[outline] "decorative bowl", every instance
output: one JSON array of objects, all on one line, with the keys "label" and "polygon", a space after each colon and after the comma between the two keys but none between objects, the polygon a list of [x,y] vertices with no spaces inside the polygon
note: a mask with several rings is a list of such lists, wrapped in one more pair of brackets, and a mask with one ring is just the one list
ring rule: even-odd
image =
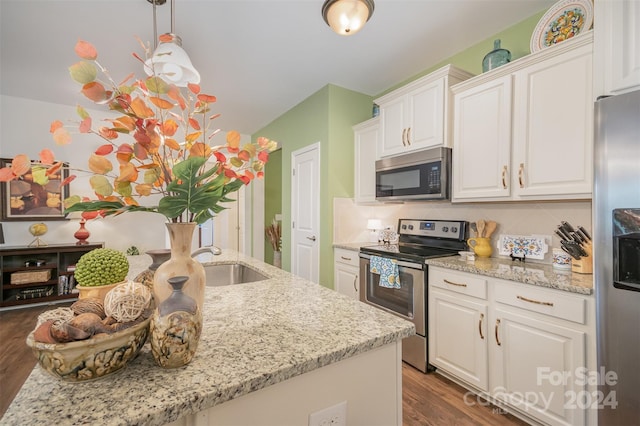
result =
[{"label": "decorative bowl", "polygon": [[128,362],[136,357],[146,341],[149,333],[149,325],[151,316],[138,324],[113,334],[99,334],[87,340],[64,343],[43,343],[34,341],[34,332],[30,332],[26,342],[33,352],[42,368],[50,374],[59,379],[69,382],[81,382],[99,379],[122,369]]}]

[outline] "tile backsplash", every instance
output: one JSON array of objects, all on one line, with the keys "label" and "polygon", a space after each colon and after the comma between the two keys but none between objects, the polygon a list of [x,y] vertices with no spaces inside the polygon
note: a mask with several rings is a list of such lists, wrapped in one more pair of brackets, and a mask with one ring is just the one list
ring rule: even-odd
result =
[{"label": "tile backsplash", "polygon": [[553,232],[562,220],[567,221],[575,226],[581,225],[591,232],[592,214],[590,201],[477,203],[426,202],[415,202],[400,204],[359,205],[349,198],[334,198],[334,243],[361,242],[369,241],[370,231],[366,229],[367,219],[380,219],[384,227],[396,230],[398,218],[419,219],[442,219],[463,220],[474,222],[480,219],[497,221],[498,226],[492,237],[493,256],[498,256],[496,245],[500,234],[519,235],[548,235],[552,237],[549,251],[545,257],[544,262],[551,263],[551,247],[560,248],[560,240]]}]

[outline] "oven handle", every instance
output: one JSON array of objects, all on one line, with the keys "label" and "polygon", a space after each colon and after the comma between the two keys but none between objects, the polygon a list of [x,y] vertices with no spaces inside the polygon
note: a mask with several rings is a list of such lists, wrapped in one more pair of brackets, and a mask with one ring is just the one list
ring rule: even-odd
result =
[{"label": "oven handle", "polygon": [[[404,267],[417,270],[423,270],[423,265],[421,264],[404,261],[400,260],[396,260],[398,265]],[[360,253],[359,256],[364,259],[369,260],[370,260],[371,256],[372,255]]]}]

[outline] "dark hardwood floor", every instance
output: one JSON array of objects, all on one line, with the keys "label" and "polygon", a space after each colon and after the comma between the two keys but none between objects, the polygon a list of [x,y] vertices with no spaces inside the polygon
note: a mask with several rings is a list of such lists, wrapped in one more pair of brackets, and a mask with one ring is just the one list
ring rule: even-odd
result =
[{"label": "dark hardwood floor", "polygon": [[[522,421],[492,406],[465,403],[466,389],[435,373],[425,374],[406,364],[403,364],[403,426],[450,425],[525,425]],[[35,325],[37,316],[42,312],[51,309],[51,305],[0,312],[0,418],[1,418],[35,365],[37,361],[25,343],[26,337]],[[467,397],[466,401],[477,402],[476,397]]]}]

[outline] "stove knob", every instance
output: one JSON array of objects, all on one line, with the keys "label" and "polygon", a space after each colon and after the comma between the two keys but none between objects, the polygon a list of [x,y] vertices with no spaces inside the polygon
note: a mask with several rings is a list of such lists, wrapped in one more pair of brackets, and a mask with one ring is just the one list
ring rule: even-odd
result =
[{"label": "stove knob", "polygon": [[407,225],[402,224],[404,225],[401,226],[403,227],[401,228],[406,230],[407,229]]},{"label": "stove knob", "polygon": [[442,231],[446,233],[447,232],[449,231],[449,228],[446,226],[445,225],[442,229]]},{"label": "stove knob", "polygon": [[451,230],[451,232],[456,233],[458,232],[458,228],[456,227],[452,227]]},{"label": "stove knob", "polygon": [[414,228],[414,226],[412,225],[408,225],[409,230],[413,230]]}]

